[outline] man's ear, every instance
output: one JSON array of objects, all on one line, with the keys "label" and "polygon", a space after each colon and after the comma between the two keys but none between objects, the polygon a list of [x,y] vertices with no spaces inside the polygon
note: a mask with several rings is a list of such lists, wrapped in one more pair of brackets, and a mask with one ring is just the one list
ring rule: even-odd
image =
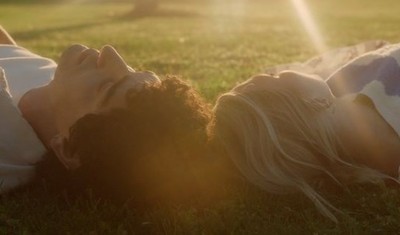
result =
[{"label": "man's ear", "polygon": [[50,145],[55,154],[61,163],[69,170],[73,170],[78,168],[81,164],[80,157],[76,154],[71,154],[68,147],[68,140],[64,137],[61,135],[55,135],[51,140]]}]

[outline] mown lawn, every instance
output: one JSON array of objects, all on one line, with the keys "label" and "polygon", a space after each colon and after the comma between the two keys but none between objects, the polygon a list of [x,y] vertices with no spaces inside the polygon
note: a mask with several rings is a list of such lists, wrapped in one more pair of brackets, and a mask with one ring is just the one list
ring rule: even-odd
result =
[{"label": "mown lawn", "polygon": [[[207,2],[165,3],[159,13],[150,17],[136,18],[126,17],[132,7],[129,3],[107,4],[73,4],[53,5],[0,3],[0,23],[13,34],[19,44],[35,52],[56,60],[63,49],[72,43],[80,43],[97,48],[107,43],[116,47],[133,68],[151,70],[161,75],[176,74],[189,81],[211,102],[221,93],[230,89],[235,84],[272,65],[306,59],[316,53],[292,8],[289,0],[266,0],[262,1],[244,0],[215,0]],[[398,188],[375,187],[368,186],[356,187],[347,192],[326,195],[328,199],[344,213],[338,216],[340,222],[335,224],[320,215],[309,201],[301,195],[277,196],[258,191],[250,186],[226,186],[232,196],[205,208],[197,208],[177,205],[165,207],[160,206],[140,214],[133,209],[109,204],[96,199],[60,200],[64,196],[54,197],[42,189],[0,198],[0,234],[147,234],[151,233],[172,234],[400,234],[400,192]],[[309,0],[310,5],[327,45],[331,48],[349,45],[373,39],[382,39],[393,43],[400,41],[400,2],[395,0]]]}]

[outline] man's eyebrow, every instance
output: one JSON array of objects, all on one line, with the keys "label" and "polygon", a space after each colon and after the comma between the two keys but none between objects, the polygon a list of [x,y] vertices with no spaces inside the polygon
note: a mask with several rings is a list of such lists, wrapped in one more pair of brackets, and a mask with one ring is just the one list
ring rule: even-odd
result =
[{"label": "man's eyebrow", "polygon": [[110,87],[105,95],[105,96],[100,104],[100,107],[104,107],[112,96],[114,95],[116,91],[119,87],[120,86],[129,78],[129,76],[125,76],[125,77],[121,79],[114,84]]}]

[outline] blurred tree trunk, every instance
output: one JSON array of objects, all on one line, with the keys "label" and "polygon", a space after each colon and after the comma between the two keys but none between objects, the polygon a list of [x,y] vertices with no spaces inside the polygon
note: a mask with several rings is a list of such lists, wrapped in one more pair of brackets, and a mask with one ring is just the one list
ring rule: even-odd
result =
[{"label": "blurred tree trunk", "polygon": [[134,2],[134,9],[133,13],[139,15],[146,15],[150,14],[156,10],[159,4],[159,0],[133,0]]}]

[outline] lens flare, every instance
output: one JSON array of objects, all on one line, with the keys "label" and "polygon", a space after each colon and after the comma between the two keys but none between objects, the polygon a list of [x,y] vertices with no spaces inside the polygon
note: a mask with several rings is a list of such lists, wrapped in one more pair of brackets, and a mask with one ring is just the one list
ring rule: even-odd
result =
[{"label": "lens flare", "polygon": [[317,27],[312,17],[304,0],[291,0],[296,11],[306,31],[313,43],[317,50],[317,51],[321,53],[326,51],[327,48]]}]

